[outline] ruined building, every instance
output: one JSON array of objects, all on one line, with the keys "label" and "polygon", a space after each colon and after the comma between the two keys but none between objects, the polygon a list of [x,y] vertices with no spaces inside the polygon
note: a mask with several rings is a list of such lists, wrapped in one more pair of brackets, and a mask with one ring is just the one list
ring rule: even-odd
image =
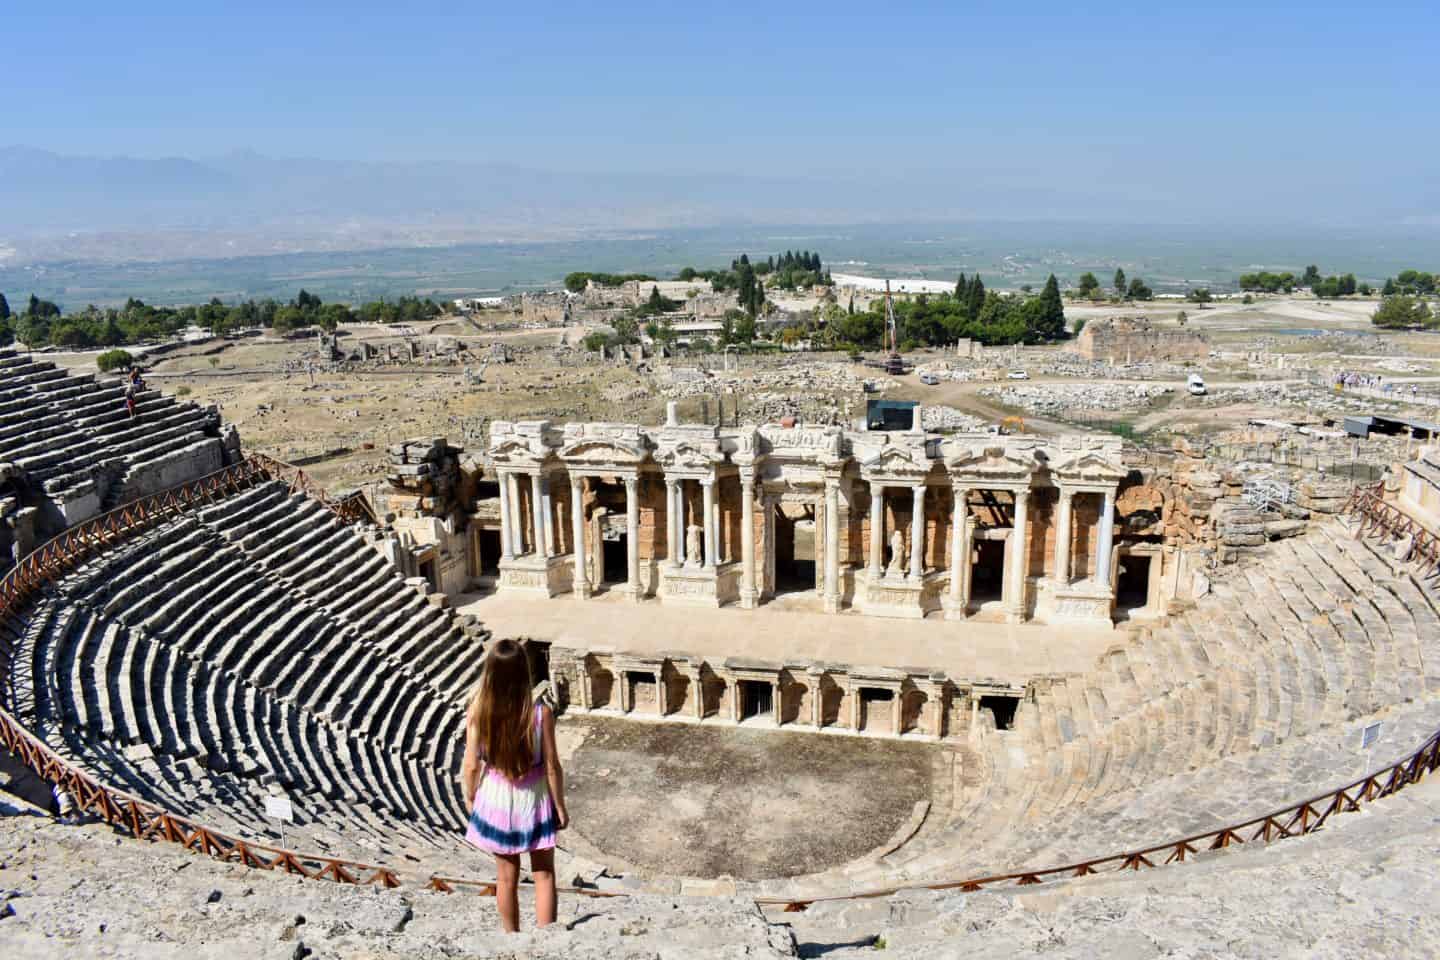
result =
[{"label": "ruined building", "polygon": [[1204,334],[1182,328],[1158,328],[1147,319],[1112,318],[1087,323],[1077,338],[1075,349],[1083,358],[1112,363],[1163,361],[1180,362],[1205,360],[1209,354],[1209,343]]}]

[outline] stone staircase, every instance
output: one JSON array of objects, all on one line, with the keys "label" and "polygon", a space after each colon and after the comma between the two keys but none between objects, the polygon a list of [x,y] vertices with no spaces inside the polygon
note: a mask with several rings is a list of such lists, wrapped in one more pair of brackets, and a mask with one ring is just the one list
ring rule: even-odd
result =
[{"label": "stone staircase", "polygon": [[123,380],[73,373],[7,348],[0,350],[0,463],[13,464],[43,508],[43,520],[54,533],[121,503],[220,469],[225,458],[217,412],[146,389],[138,394],[134,418],[125,411]]}]

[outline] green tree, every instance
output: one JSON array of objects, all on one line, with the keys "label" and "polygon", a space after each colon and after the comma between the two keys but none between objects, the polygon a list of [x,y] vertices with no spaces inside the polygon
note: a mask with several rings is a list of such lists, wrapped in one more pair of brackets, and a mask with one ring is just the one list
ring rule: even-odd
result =
[{"label": "green tree", "polygon": [[11,315],[11,311],[8,302],[3,294],[4,293],[0,293],[0,321],[5,321],[10,319]]},{"label": "green tree", "polygon": [[978,272],[972,279],[967,295],[966,306],[969,316],[973,319],[977,319],[985,303],[986,297],[986,291],[983,283]]},{"label": "green tree", "polygon": [[347,305],[339,303],[331,303],[323,307],[315,314],[317,325],[329,333],[333,333],[338,329],[339,325],[353,323],[355,318],[351,310]]},{"label": "green tree", "polygon": [[1398,292],[1396,288],[1396,284],[1393,278],[1387,278],[1382,286],[1381,293],[1383,297],[1389,297],[1394,295]]},{"label": "green tree", "polygon": [[757,333],[757,323],[755,317],[746,313],[736,319],[733,329],[734,342],[744,344],[750,344],[755,341]]},{"label": "green tree", "polygon": [[957,301],[965,301],[967,293],[967,280],[965,275],[962,271],[958,277],[954,293],[954,296]]},{"label": "green tree", "polygon": [[1306,287],[1312,288],[1321,281],[1321,275],[1316,265],[1308,265],[1305,269],[1300,280],[1300,285]]},{"label": "green tree", "polygon": [[1085,272],[1079,279],[1077,294],[1079,297],[1088,299],[1093,298],[1100,287],[1098,279],[1093,272]]},{"label": "green tree", "polygon": [[1027,331],[1027,340],[1038,341],[1050,341],[1062,339],[1066,336],[1066,323],[1062,301],[1056,277],[1052,273],[1048,278],[1040,295],[1035,300],[1040,304],[1032,328]]},{"label": "green tree", "polygon": [[282,334],[294,331],[308,325],[309,320],[300,308],[292,304],[281,307],[275,312],[272,324],[274,331]]},{"label": "green tree", "polygon": [[49,316],[35,314],[28,311],[14,318],[13,325],[15,339],[31,348],[42,346],[49,342],[51,323]]},{"label": "green tree", "polygon": [[1126,275],[1122,268],[1117,267],[1113,280],[1113,286],[1116,293],[1117,297],[1124,298],[1127,293]]},{"label": "green tree", "polygon": [[1211,302],[1213,298],[1208,288],[1194,288],[1188,292],[1187,299],[1192,302],[1199,304]]},{"label": "green tree", "polygon": [[131,354],[124,350],[116,349],[103,352],[96,357],[96,365],[100,372],[107,373],[117,369],[127,369],[133,365],[134,360]]},{"label": "green tree", "polygon": [[1153,293],[1149,287],[1145,284],[1141,278],[1135,277],[1130,282],[1126,294],[1129,299],[1136,300],[1147,301],[1153,299]]},{"label": "green tree", "polygon": [[1409,295],[1395,295],[1385,298],[1372,315],[1372,324],[1383,328],[1398,329],[1418,327],[1432,327],[1436,325],[1437,319],[1423,300]]}]

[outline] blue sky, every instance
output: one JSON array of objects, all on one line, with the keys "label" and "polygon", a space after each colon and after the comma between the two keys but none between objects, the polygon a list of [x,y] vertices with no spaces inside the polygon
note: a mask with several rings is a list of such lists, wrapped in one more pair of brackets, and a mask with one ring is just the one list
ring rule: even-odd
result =
[{"label": "blue sky", "polygon": [[800,3],[744,4],[474,4],[465,12],[419,4],[309,4],[97,3],[12,4],[3,17],[4,69],[0,73],[0,141],[80,154],[205,157],[241,147],[281,156],[415,161],[468,159],[561,170],[800,174],[860,184],[914,178],[962,191],[993,186],[1081,192],[1094,185],[1133,186],[1137,205],[1154,196],[1232,204],[1255,200],[1299,211],[1318,194],[1374,192],[1373,207],[1440,217],[1433,172],[1440,145],[1434,53],[1440,4],[987,4]]}]

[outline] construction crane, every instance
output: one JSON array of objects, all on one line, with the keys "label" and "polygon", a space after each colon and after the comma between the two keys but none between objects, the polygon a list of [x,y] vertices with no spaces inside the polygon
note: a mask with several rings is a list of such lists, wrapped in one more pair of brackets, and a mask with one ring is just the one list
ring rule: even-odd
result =
[{"label": "construction crane", "polygon": [[885,285],[886,329],[886,337],[888,352],[884,362],[884,368],[887,373],[893,375],[900,375],[904,373],[904,362],[898,350],[897,326],[894,312],[889,279]]}]

